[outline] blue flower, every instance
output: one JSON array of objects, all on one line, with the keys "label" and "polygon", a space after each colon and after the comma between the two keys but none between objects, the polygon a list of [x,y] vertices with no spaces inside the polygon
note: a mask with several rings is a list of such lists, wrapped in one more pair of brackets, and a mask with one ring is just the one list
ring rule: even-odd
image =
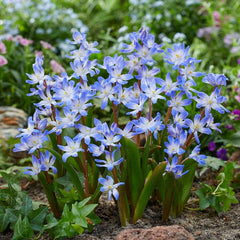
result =
[{"label": "blue flower", "polygon": [[179,68],[179,71],[182,77],[186,80],[188,79],[193,80],[193,77],[199,77],[203,75],[204,75],[204,74],[200,72],[196,72],[194,71],[195,69],[194,61],[190,61],[193,59],[189,58],[186,64],[185,68]]},{"label": "blue flower", "polygon": [[217,127],[221,125],[220,123],[214,123],[214,119],[212,115],[213,114],[209,114],[209,116],[208,120],[206,124],[206,127],[208,127],[213,130],[215,130],[221,133],[222,131]]},{"label": "blue flower", "polygon": [[165,127],[163,123],[162,125],[160,113],[157,113],[157,116],[150,121],[149,122],[149,118],[144,117],[140,117],[138,120],[134,120],[132,121],[134,124],[135,125],[133,131],[137,134],[145,133],[147,136],[149,131],[150,132],[152,133],[155,132],[155,139],[157,136],[157,131],[163,130]]},{"label": "blue flower", "polygon": [[33,132],[37,132],[40,130],[35,129],[34,126],[35,124],[31,116],[30,118],[29,116],[28,121],[28,127],[25,129],[21,128],[18,130],[22,133],[16,136],[17,137],[28,136],[32,134]]},{"label": "blue flower", "polygon": [[172,158],[171,165],[167,158],[165,158],[167,162],[167,165],[165,171],[170,172],[174,173],[175,179],[177,179],[184,175],[188,172],[188,170],[184,172],[183,171],[184,165],[178,165],[178,160],[177,156],[175,156]]},{"label": "blue flower", "polygon": [[[34,133],[31,133],[33,134],[22,138],[21,139],[23,145],[21,146],[23,148],[24,148],[26,144],[28,147],[28,152],[29,154],[34,152],[36,149],[40,149],[42,146],[43,142],[48,141],[48,137],[46,136],[47,132],[41,133],[43,132],[38,132]],[[17,146],[17,145],[16,144],[15,149]],[[24,150],[19,150],[22,151]],[[15,150],[16,152],[16,149]]]},{"label": "blue flower", "polygon": [[185,111],[184,107],[191,104],[191,99],[184,99],[183,101],[182,97],[184,93],[182,91],[179,95],[178,93],[175,97],[175,92],[172,92],[171,95],[171,100],[168,101],[168,106],[171,107],[172,107],[172,112],[176,111],[179,112],[183,112]]},{"label": "blue flower", "polygon": [[158,79],[157,82],[160,86],[161,85],[164,90],[165,94],[168,96],[170,96],[172,92],[174,92],[180,89],[176,86],[178,86],[178,82],[173,82],[170,76],[170,72],[168,72],[166,76],[166,80],[165,81],[162,79]]},{"label": "blue flower", "polygon": [[118,83],[123,85],[127,83],[127,81],[133,78],[134,77],[130,74],[122,74],[122,72],[126,64],[126,63],[121,55],[120,57],[119,55],[118,60],[115,64],[114,67],[111,65],[106,65],[107,70],[110,75],[109,82],[114,83]]},{"label": "blue flower", "polygon": [[194,137],[195,137],[197,143],[200,143],[198,136],[198,132],[206,134],[210,134],[211,132],[212,131],[208,128],[204,127],[206,124],[208,120],[209,116],[207,116],[201,119],[201,115],[200,114],[196,114],[193,121],[189,119],[184,120],[189,127],[189,131],[190,133],[194,133]]},{"label": "blue flower", "polygon": [[102,128],[102,133],[104,137],[103,139],[98,139],[106,146],[113,146],[111,147],[119,146],[119,142],[122,136],[117,134],[119,133],[119,129],[116,124],[117,123],[113,123],[110,128],[110,130],[107,124],[108,123],[103,123]]},{"label": "blue flower", "polygon": [[88,150],[91,154],[92,153],[93,156],[97,157],[103,154],[105,149],[105,147],[102,143],[100,146],[98,146],[94,144],[89,144],[88,146]]},{"label": "blue flower", "polygon": [[182,44],[178,43],[180,44],[175,44],[173,45],[173,49],[168,48],[166,53],[165,54],[164,60],[168,63],[173,65],[173,68],[174,70],[179,69],[179,66],[184,65],[186,62],[189,55],[188,50],[189,52],[189,48],[188,46],[185,50],[185,45],[183,42]]},{"label": "blue flower", "polygon": [[134,51],[135,49],[135,45],[138,41],[139,35],[138,37],[138,33],[134,32],[129,34],[129,39],[131,40],[131,44],[130,45],[124,44],[123,43],[123,48],[126,48],[120,51],[124,53],[129,53]]},{"label": "blue flower", "polygon": [[174,112],[173,114],[173,118],[174,124],[175,124],[180,127],[182,128],[186,128],[188,127],[185,122],[187,115],[188,117],[188,113],[189,112],[185,111],[181,113],[179,112]]},{"label": "blue flower", "polygon": [[53,96],[53,97],[55,100],[59,100],[61,101],[57,104],[60,106],[61,106],[70,102],[80,93],[79,85],[78,83],[75,87],[75,83],[73,80],[69,81],[66,79],[64,79],[60,88],[54,88],[52,89],[56,92],[55,93]]},{"label": "blue flower", "polygon": [[80,31],[75,31],[73,34],[73,40],[75,41],[68,41],[72,44],[81,44],[86,41],[86,35],[82,33],[78,32]]},{"label": "blue flower", "polygon": [[50,160],[50,154],[48,150],[47,152],[46,150],[45,155],[41,152],[40,154],[41,170],[45,171],[49,171],[49,169],[52,169],[54,175],[55,174],[57,173],[57,169],[53,165],[55,161],[56,157],[52,155],[52,157]]},{"label": "blue flower", "polygon": [[136,134],[137,133],[132,132],[133,122],[131,121],[132,122],[128,122],[123,130],[119,128],[118,131],[118,132],[121,136],[129,139],[133,138]]},{"label": "blue flower", "polygon": [[31,80],[26,80],[27,83],[32,84],[41,84],[39,85],[43,84],[45,77],[44,73],[44,69],[42,67],[43,61],[43,57],[41,56],[37,56],[35,60],[35,63],[33,65],[34,74],[27,74],[27,75],[30,79]]},{"label": "blue flower", "polygon": [[32,156],[32,163],[33,167],[24,167],[24,169],[28,169],[28,171],[25,171],[24,174],[33,175],[38,175],[41,171],[41,163],[39,159],[37,159],[33,154]]},{"label": "blue flower", "polygon": [[214,87],[216,87],[222,85],[226,86],[226,81],[230,80],[223,74],[216,74],[210,73],[206,75],[202,80],[204,82],[210,84]]},{"label": "blue flower", "polygon": [[191,154],[190,154],[188,158],[191,159],[195,160],[196,161],[201,165],[205,165],[205,159],[208,157],[205,155],[201,155],[199,154],[200,150],[200,145],[197,145],[193,150]]},{"label": "blue flower", "polygon": [[95,140],[99,140],[103,138],[99,133],[97,129],[95,128],[90,128],[81,124],[77,124],[76,126],[77,130],[78,128],[80,132],[75,138],[75,139],[80,138],[80,139],[84,139],[86,144],[88,145],[90,142],[91,137],[97,139]]},{"label": "blue flower", "polygon": [[108,191],[108,201],[112,200],[111,199],[112,194],[117,201],[119,197],[119,191],[118,193],[117,187],[124,184],[123,182],[120,182],[116,184],[114,184],[114,182],[112,178],[113,177],[111,177],[107,175],[105,180],[105,178],[99,178],[99,183],[103,185],[100,189],[101,192]]},{"label": "blue flower", "polygon": [[106,160],[95,159],[95,162],[100,163],[105,163],[103,164],[96,164],[96,166],[101,167],[105,167],[109,170],[107,171],[112,171],[114,167],[115,166],[119,165],[123,160],[123,158],[118,159],[120,160],[115,161],[115,152],[119,150],[116,150],[112,152],[112,153],[108,151],[105,151],[105,154]]},{"label": "blue flower", "polygon": [[105,83],[95,82],[94,87],[94,89],[100,92],[100,93],[97,97],[102,99],[101,108],[101,109],[105,109],[107,107],[108,101],[108,100],[112,101],[116,101],[116,98],[114,96],[116,89],[114,88],[113,87],[111,83]]},{"label": "blue flower", "polygon": [[67,144],[67,146],[58,145],[58,148],[63,151],[65,152],[62,157],[63,161],[66,162],[67,158],[71,156],[76,157],[78,156],[78,152],[84,151],[80,146],[81,142],[81,138],[76,138],[78,139],[74,140],[67,136],[64,137],[64,138]]},{"label": "blue flower", "polygon": [[46,90],[46,92],[42,91],[43,90],[38,90],[38,93],[42,100],[39,103],[35,104],[34,105],[38,107],[51,107],[53,105],[55,106],[57,104],[55,100],[51,94],[50,90],[50,86],[48,86]]},{"label": "blue flower", "polygon": [[171,157],[175,154],[181,155],[182,154],[185,152],[180,146],[180,141],[177,137],[177,139],[175,139],[171,136],[168,136],[168,141],[170,142],[165,142],[166,149],[163,150]]},{"label": "blue flower", "polygon": [[215,88],[215,89],[211,94],[210,96],[203,92],[198,93],[198,97],[200,98],[193,98],[195,99],[197,103],[196,107],[198,108],[205,107],[206,114],[209,114],[212,108],[222,114],[226,111],[227,112],[229,112],[221,103],[225,102],[227,99],[226,97],[220,96],[220,93],[221,89]]},{"label": "blue flower", "polygon": [[143,110],[143,106],[147,99],[147,96],[142,94],[143,95],[141,95],[139,100],[134,98],[131,98],[131,101],[125,104],[126,107],[133,110],[133,111],[127,113],[127,115],[133,115],[133,116],[137,115],[137,113]]}]

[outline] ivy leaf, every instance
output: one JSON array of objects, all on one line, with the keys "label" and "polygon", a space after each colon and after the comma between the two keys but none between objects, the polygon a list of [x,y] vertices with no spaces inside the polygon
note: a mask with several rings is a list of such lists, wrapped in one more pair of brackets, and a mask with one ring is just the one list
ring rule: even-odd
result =
[{"label": "ivy leaf", "polygon": [[28,195],[25,195],[23,199],[22,206],[20,212],[23,216],[28,216],[28,215],[33,208],[32,201]]},{"label": "ivy leaf", "polygon": [[21,215],[20,215],[14,228],[14,234],[12,240],[18,240],[31,239],[33,237],[34,233],[32,229],[26,216],[25,216],[23,220],[22,221]]},{"label": "ivy leaf", "polygon": [[200,188],[202,189],[199,189],[195,192],[196,194],[199,198],[199,206],[201,210],[203,210],[209,207],[210,205],[210,203],[206,195],[205,195],[206,193],[204,189],[205,188]]},{"label": "ivy leaf", "polygon": [[238,132],[232,135],[231,138],[231,144],[235,147],[240,148],[240,131],[238,131]]},{"label": "ivy leaf", "polygon": [[2,206],[0,206],[0,232],[2,232],[6,229],[10,222],[8,215],[8,214],[9,213],[5,212],[5,208]]},{"label": "ivy leaf", "polygon": [[8,215],[9,220],[11,223],[11,224],[10,228],[13,229],[18,219],[20,212],[20,211],[16,209],[8,208],[6,211]]},{"label": "ivy leaf", "polygon": [[220,167],[225,167],[225,165],[226,165],[224,161],[218,158],[207,156],[206,161],[205,159],[205,164],[200,173],[200,177],[207,169],[212,168],[214,170],[219,170]]},{"label": "ivy leaf", "polygon": [[33,230],[38,231],[40,231],[42,229],[44,220],[46,216],[48,209],[45,205],[44,207],[39,207],[38,209],[34,210],[31,211],[28,216],[29,221],[31,226]]}]

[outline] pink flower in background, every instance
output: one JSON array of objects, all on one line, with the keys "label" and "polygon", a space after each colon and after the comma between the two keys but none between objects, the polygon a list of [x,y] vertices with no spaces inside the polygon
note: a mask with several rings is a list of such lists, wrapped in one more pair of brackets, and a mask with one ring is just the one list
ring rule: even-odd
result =
[{"label": "pink flower in background", "polygon": [[8,62],[7,60],[4,56],[0,55],[0,66],[6,65]]},{"label": "pink flower in background", "polygon": [[5,54],[6,52],[6,48],[5,44],[1,41],[0,42],[0,53]]},{"label": "pink flower in background", "polygon": [[221,17],[219,12],[215,11],[214,10],[213,15],[215,22],[215,27],[220,27],[220,23],[221,23],[220,17]]},{"label": "pink flower in background", "polygon": [[44,49],[49,49],[54,51],[55,49],[55,47],[54,47],[50,44],[49,43],[44,41],[40,41],[40,42]]},{"label": "pink flower in background", "polygon": [[240,103],[240,95],[236,96],[235,95],[235,99]]},{"label": "pink flower in background", "polygon": [[25,38],[23,38],[18,42],[22,45],[25,46],[27,46],[33,43],[33,41]]},{"label": "pink flower in background", "polygon": [[11,34],[7,34],[6,39],[8,41],[13,41],[14,39],[14,38]]},{"label": "pink flower in background", "polygon": [[209,152],[210,151],[214,151],[216,148],[216,144],[212,141],[210,141],[208,145]]},{"label": "pink flower in background", "polygon": [[228,159],[227,154],[227,150],[225,148],[221,148],[217,151],[216,155],[217,153],[217,157],[223,160],[227,160]]},{"label": "pink flower in background", "polygon": [[240,110],[238,109],[236,109],[232,111],[231,114],[235,116],[235,120],[239,120],[240,118]]},{"label": "pink flower in background", "polygon": [[23,39],[24,38],[20,35],[18,35],[14,37],[13,40],[14,41],[20,42],[22,38]]},{"label": "pink flower in background", "polygon": [[34,54],[35,52],[35,56],[42,56],[43,55],[42,51],[39,51],[35,50]]},{"label": "pink flower in background", "polygon": [[66,72],[65,71],[65,69],[61,66],[63,65],[61,65],[54,60],[51,60],[50,63],[53,70],[53,72],[58,73]]},{"label": "pink flower in background", "polygon": [[225,125],[224,127],[229,130],[233,130],[234,128],[234,127],[228,124],[229,125]]},{"label": "pink flower in background", "polygon": [[219,31],[219,28],[217,27],[204,27],[206,28],[202,28],[198,29],[197,37],[204,37],[209,40],[210,39],[210,35]]}]

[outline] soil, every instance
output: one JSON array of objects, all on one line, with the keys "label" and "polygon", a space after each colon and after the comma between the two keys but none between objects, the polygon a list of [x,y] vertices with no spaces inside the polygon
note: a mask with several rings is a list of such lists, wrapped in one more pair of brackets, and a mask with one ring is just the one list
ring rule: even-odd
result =
[{"label": "soil", "polygon": [[[136,228],[150,228],[155,226],[168,225],[174,225],[176,224],[182,226],[193,235],[196,240],[240,240],[240,204],[236,204],[232,205],[228,212],[220,213],[219,215],[212,209],[207,209],[203,211],[195,210],[189,210],[192,209],[198,208],[198,204],[194,195],[189,200],[181,216],[177,218],[170,217],[167,223],[162,223],[161,219],[162,213],[162,207],[151,202],[144,213],[143,217],[134,225],[129,224],[127,227],[121,227],[118,216],[118,212],[114,202],[110,202],[106,201],[106,196],[104,196],[100,199],[100,203],[96,210],[96,214],[102,219],[102,222],[94,228],[93,233],[85,232],[84,234],[71,238],[64,238],[67,240],[113,240],[116,235],[122,230]],[[46,202],[46,198],[39,184],[35,182],[27,186],[26,190],[34,201],[39,201]],[[14,233],[8,232],[4,234],[0,234],[0,240],[10,240],[13,234]],[[51,240],[51,239],[46,232],[38,239],[43,240]],[[236,190],[236,196],[240,202],[240,190]]]}]

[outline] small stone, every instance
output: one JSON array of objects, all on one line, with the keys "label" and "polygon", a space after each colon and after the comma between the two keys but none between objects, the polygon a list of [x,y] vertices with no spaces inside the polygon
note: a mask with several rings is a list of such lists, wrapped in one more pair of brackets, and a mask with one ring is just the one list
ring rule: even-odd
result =
[{"label": "small stone", "polygon": [[195,231],[194,234],[194,236],[201,235],[202,233],[202,232],[198,230],[199,231]]},{"label": "small stone", "polygon": [[12,138],[16,137],[19,133],[18,129],[20,128],[24,128],[27,124],[27,114],[22,110],[16,108],[10,107],[0,107],[0,139],[8,140],[9,138],[14,137]]},{"label": "small stone", "polygon": [[170,226],[159,226],[148,229],[131,229],[120,232],[115,238],[115,240],[194,240],[193,236],[187,231],[182,227],[177,225],[174,225]]}]

